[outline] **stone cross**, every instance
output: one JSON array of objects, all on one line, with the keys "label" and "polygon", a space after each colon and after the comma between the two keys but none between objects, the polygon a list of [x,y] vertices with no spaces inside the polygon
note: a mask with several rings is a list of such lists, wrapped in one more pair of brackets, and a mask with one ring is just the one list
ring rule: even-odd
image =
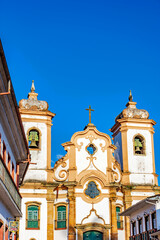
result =
[{"label": "stone cross", "polygon": [[91,123],[91,111],[95,111],[93,109],[92,110],[90,105],[89,108],[90,109],[84,109],[89,111],[89,123]]}]

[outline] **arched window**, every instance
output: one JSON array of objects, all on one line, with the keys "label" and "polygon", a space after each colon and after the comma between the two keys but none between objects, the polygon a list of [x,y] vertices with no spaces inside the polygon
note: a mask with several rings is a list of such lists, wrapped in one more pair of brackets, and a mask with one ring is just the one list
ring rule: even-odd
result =
[{"label": "arched window", "polygon": [[40,135],[38,130],[36,129],[31,129],[28,133],[28,142],[29,148],[34,149],[39,149],[40,147]]},{"label": "arched window", "polygon": [[39,229],[40,224],[39,213],[39,206],[35,205],[30,205],[28,206],[27,207],[27,228],[30,229]]},{"label": "arched window", "polygon": [[117,229],[123,229],[123,221],[121,220],[121,216],[119,215],[121,211],[121,207],[117,206],[116,209],[117,223]]},{"label": "arched window", "polygon": [[56,229],[65,229],[66,227],[66,206],[62,205],[58,206],[57,207],[57,218],[56,225]]},{"label": "arched window", "polygon": [[134,138],[134,153],[140,155],[145,154],[145,142],[144,138],[140,135],[136,135]]}]

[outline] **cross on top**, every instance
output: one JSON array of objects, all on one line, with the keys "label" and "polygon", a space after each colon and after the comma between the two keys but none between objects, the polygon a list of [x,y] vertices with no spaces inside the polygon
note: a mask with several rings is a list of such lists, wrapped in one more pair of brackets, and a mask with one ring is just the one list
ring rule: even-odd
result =
[{"label": "cross on top", "polygon": [[95,111],[93,109],[92,110],[90,105],[89,104],[89,109],[84,109],[89,111],[89,123],[91,123],[91,111]]}]

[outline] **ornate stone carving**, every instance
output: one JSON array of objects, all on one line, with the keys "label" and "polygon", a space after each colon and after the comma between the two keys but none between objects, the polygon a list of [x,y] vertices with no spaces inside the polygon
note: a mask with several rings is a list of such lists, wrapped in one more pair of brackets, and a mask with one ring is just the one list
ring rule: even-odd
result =
[{"label": "ornate stone carving", "polygon": [[95,140],[98,139],[94,136],[96,135],[90,135],[85,138],[88,139],[89,139],[90,143],[92,143],[94,139]]},{"label": "ornate stone carving", "polygon": [[112,179],[113,177],[112,181],[118,183],[119,183],[121,179],[121,175],[120,166],[118,162],[113,158],[112,163]]},{"label": "ornate stone carving", "polygon": [[60,158],[55,164],[53,171],[54,171],[53,174],[54,181],[55,180],[60,182],[62,181],[66,181],[68,177],[68,152],[67,153],[65,156],[65,157]]},{"label": "ornate stone carving", "polygon": [[103,153],[106,149],[107,151],[107,145],[105,143],[104,147],[102,143],[100,143],[100,146]]},{"label": "ornate stone carving", "polygon": [[149,115],[149,114],[146,110],[138,109],[136,107],[136,102],[133,102],[132,100],[133,98],[130,92],[129,101],[126,105],[128,107],[126,108],[116,117],[115,121],[117,121],[117,119],[128,118],[144,119],[148,119]]},{"label": "ornate stone carving", "polygon": [[48,110],[48,103],[45,101],[41,101],[33,99],[22,99],[21,101],[20,99],[19,106],[21,109],[25,109],[29,110],[27,109],[36,110],[44,111]]},{"label": "ornate stone carving", "polygon": [[86,222],[90,222],[94,223],[95,222],[105,224],[105,220],[97,214],[97,212],[92,205],[92,210],[91,208],[90,212],[86,217],[82,219],[81,224],[85,224],[85,220],[89,220]]},{"label": "ornate stone carving", "polygon": [[83,145],[83,142],[80,142],[79,146],[78,143],[76,146],[78,150],[79,151],[80,151]]}]

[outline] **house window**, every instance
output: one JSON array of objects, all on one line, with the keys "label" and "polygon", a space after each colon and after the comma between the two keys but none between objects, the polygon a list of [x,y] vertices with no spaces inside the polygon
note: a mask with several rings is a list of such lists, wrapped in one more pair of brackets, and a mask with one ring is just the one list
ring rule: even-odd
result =
[{"label": "house window", "polygon": [[117,221],[117,229],[122,229],[123,227],[122,223],[124,223],[121,221],[121,217],[119,215],[121,211],[121,208],[120,207],[116,207],[116,211]]},{"label": "house window", "polygon": [[149,229],[149,218],[148,214],[145,218],[145,230],[148,231]]},{"label": "house window", "polygon": [[39,206],[35,205],[29,205],[27,208],[27,228],[30,229],[38,229],[39,227]]},{"label": "house window", "polygon": [[136,222],[132,222],[132,234],[133,236],[136,235]]},{"label": "house window", "polygon": [[10,171],[10,167],[11,159],[9,153],[8,154],[8,162],[7,166],[9,173]]},{"label": "house window", "polygon": [[12,162],[12,178],[14,181],[14,164]]},{"label": "house window", "polygon": [[145,154],[145,143],[144,145],[145,142],[143,137],[139,135],[138,135],[134,137],[134,152],[136,155],[140,155]]},{"label": "house window", "polygon": [[35,129],[31,129],[28,134],[28,142],[29,148],[34,149],[39,149],[40,137],[39,131]]},{"label": "house window", "polygon": [[0,219],[0,239],[3,239],[3,223]]},{"label": "house window", "polygon": [[56,228],[58,229],[62,229],[66,228],[66,206],[58,206],[57,209],[57,224]]},{"label": "house window", "polygon": [[9,227],[5,226],[5,240],[8,240],[8,228]]},{"label": "house window", "polygon": [[3,160],[6,164],[6,147],[4,141],[3,144]]},{"label": "house window", "polygon": [[138,226],[139,234],[143,233],[142,232],[142,218],[138,220]]},{"label": "house window", "polygon": [[1,133],[0,136],[0,157],[1,155],[1,146],[2,148],[1,144],[2,146],[1,142],[2,144],[1,139]]},{"label": "house window", "polygon": [[156,229],[156,212],[154,212],[151,214],[152,224],[152,229]]}]

